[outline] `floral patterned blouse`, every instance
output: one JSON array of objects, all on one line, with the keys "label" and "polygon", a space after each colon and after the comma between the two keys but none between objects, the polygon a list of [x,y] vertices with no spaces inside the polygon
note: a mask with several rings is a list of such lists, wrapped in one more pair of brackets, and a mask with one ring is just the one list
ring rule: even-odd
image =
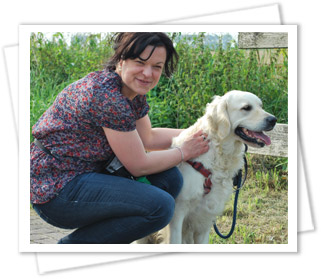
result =
[{"label": "floral patterned blouse", "polygon": [[78,175],[87,172],[93,172],[101,167],[104,161],[108,159],[113,152],[110,147],[102,127],[105,127],[119,131],[133,131],[136,127],[136,120],[145,116],[149,110],[145,95],[138,95],[131,101],[120,93],[122,80],[119,75],[112,71],[103,70],[91,73],[65,88],[57,97],[53,104],[41,117],[32,129],[33,136],[41,142],[55,156],[45,153],[33,142],[30,147],[31,203],[39,204],[47,202],[58,195],[59,191],[70,181]]}]

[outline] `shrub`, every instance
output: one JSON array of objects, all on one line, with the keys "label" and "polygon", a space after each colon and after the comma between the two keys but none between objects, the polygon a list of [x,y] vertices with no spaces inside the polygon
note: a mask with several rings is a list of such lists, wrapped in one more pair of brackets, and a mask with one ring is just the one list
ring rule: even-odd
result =
[{"label": "shrub", "polygon": [[[255,50],[248,51],[239,49],[235,41],[223,42],[224,36],[219,37],[216,45],[208,44],[207,36],[203,33],[191,36],[186,36],[180,33],[171,33],[170,35],[175,43],[180,58],[177,70],[170,79],[161,76],[160,83],[146,96],[151,106],[150,117],[153,126],[186,128],[203,114],[206,103],[210,102],[214,95],[222,95],[230,90],[241,90],[253,92],[262,99],[266,110],[277,116],[278,122],[287,123],[287,50],[267,51],[262,56]],[[79,34],[55,33],[50,40],[41,33],[33,33],[30,38],[30,62],[31,94],[30,98],[31,120],[31,127],[52,103],[59,92],[67,85],[93,71],[101,70],[106,60],[112,53],[111,39],[114,34],[91,34],[83,33]]]}]

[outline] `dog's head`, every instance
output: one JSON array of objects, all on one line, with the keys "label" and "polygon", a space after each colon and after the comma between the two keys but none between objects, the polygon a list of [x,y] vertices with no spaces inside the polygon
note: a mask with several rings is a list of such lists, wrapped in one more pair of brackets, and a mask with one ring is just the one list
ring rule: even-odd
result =
[{"label": "dog's head", "polygon": [[217,137],[222,140],[230,136],[235,137],[236,140],[239,140],[254,147],[263,147],[272,143],[269,137],[262,132],[269,131],[273,129],[277,121],[276,117],[263,110],[262,105],[262,101],[255,95],[248,92],[238,91],[234,90],[227,93],[223,96],[216,96],[212,102],[206,106],[206,115],[211,127],[211,132]]}]

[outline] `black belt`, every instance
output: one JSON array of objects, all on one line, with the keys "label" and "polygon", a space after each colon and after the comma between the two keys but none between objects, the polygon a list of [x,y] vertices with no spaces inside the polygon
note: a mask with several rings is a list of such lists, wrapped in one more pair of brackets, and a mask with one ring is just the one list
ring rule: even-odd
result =
[{"label": "black belt", "polygon": [[52,156],[53,157],[57,160],[60,161],[59,159],[50,152],[50,150],[43,146],[41,142],[39,140],[35,139],[34,142],[39,148],[47,154]]}]

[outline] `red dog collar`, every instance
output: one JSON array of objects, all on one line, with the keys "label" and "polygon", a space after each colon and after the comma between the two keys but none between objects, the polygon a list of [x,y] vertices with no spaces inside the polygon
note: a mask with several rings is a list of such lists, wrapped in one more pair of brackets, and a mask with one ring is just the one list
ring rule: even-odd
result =
[{"label": "red dog collar", "polygon": [[212,174],[211,171],[210,171],[204,167],[202,163],[198,162],[194,162],[187,160],[189,161],[185,161],[189,164],[196,170],[199,172],[206,178],[203,184],[204,189],[204,193],[205,195],[209,193],[211,190],[212,185],[211,178]]}]

